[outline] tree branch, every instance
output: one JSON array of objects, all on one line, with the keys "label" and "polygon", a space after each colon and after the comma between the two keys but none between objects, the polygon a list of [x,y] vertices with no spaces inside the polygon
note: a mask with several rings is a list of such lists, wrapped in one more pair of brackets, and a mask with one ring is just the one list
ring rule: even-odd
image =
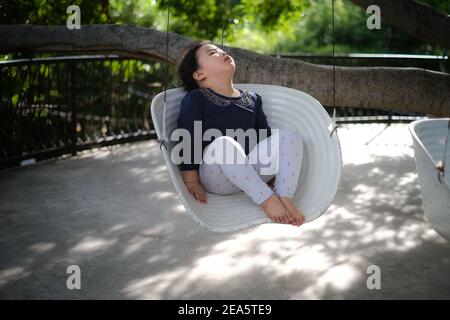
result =
[{"label": "tree branch", "polygon": [[[450,116],[450,74],[415,68],[359,67],[335,67],[336,85],[336,106],[381,109],[391,109],[402,112],[416,112],[439,116]],[[15,52],[28,52],[33,53],[56,52],[114,54],[143,59],[154,59],[166,62],[166,33],[157,30],[127,25],[82,25],[81,30],[69,30],[64,26],[8,25],[0,25],[0,52],[6,53]],[[227,47],[224,49],[232,55],[236,63],[235,83],[253,83],[272,84],[289,87],[303,91],[313,96],[325,106],[333,106],[333,79],[332,66],[313,64],[287,58],[277,58],[238,48]],[[169,33],[168,62],[175,63],[182,49],[193,40],[174,33]]]},{"label": "tree branch", "polygon": [[397,27],[401,30],[414,36],[428,43],[436,44],[443,48],[450,49],[450,17],[449,15],[436,10],[430,6],[413,0],[349,0],[353,3],[359,6],[365,10],[371,5],[376,5],[380,7],[382,21],[385,20],[390,24]]}]

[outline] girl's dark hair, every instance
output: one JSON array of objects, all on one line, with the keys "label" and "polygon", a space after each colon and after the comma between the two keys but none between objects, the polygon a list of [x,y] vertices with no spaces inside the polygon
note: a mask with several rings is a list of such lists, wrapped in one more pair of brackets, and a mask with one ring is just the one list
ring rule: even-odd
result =
[{"label": "girl's dark hair", "polygon": [[193,74],[199,67],[197,60],[196,53],[199,48],[206,44],[212,44],[212,42],[208,40],[197,40],[187,46],[183,51],[182,55],[181,55],[177,64],[177,75],[182,85],[186,91],[189,91],[200,88],[199,87],[195,79],[193,78]]}]

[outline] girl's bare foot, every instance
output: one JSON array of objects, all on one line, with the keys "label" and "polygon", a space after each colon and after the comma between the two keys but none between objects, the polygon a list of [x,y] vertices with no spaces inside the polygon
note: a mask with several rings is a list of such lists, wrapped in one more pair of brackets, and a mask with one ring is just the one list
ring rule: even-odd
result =
[{"label": "girl's bare foot", "polygon": [[185,181],[185,183],[190,193],[199,203],[203,204],[207,203],[208,197],[202,185],[199,181]]},{"label": "girl's bare foot", "polygon": [[292,218],[288,211],[280,200],[276,194],[272,194],[269,198],[260,205],[263,210],[269,218],[273,221],[277,223],[287,224],[292,223]]},{"label": "girl's bare foot", "polygon": [[288,211],[290,216],[294,219],[293,220],[292,224],[298,226],[302,225],[303,224],[305,220],[304,216],[300,210],[298,210],[298,209],[290,198],[282,196],[279,196],[279,198],[282,203]]}]

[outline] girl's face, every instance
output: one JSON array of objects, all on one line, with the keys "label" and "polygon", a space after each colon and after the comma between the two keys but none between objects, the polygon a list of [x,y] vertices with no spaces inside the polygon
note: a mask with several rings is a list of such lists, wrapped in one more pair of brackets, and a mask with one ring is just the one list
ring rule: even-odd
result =
[{"label": "girl's face", "polygon": [[194,73],[194,77],[197,74],[196,80],[202,80],[205,76],[214,78],[218,76],[222,77],[226,75],[232,76],[235,71],[235,64],[234,59],[230,56],[224,51],[216,46],[212,44],[206,44],[199,48],[196,53],[199,67],[197,71]]}]

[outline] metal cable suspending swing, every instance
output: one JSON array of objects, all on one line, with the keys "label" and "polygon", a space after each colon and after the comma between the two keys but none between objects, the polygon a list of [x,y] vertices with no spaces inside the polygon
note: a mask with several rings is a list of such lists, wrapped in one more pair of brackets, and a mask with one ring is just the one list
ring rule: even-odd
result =
[{"label": "metal cable suspending swing", "polygon": [[[330,139],[339,126],[336,123],[336,104],[335,91],[336,93],[335,86],[335,32],[334,9],[334,0],[330,0],[332,1],[332,59],[333,81],[333,107],[332,126],[330,134]],[[222,1],[223,12],[222,19],[221,42],[221,48],[223,51],[223,41],[224,37],[225,21],[227,16],[227,12],[225,4],[226,0]]]},{"label": "metal cable suspending swing", "polygon": [[[169,64],[168,54],[169,40],[169,28],[170,6],[170,0],[167,0],[167,15],[166,36],[166,67],[164,89],[164,108],[163,113],[164,115],[163,119],[165,119],[166,103],[166,94],[168,86]],[[168,141],[165,128],[165,121],[163,121],[162,126],[162,137],[161,139],[157,139],[157,141],[160,145],[160,150],[162,150],[162,145],[167,151],[167,145]]]},{"label": "metal cable suspending swing", "polygon": [[224,33],[225,21],[224,16],[226,17],[227,12],[226,10],[225,1],[227,0],[224,0],[222,3],[223,8],[222,13],[223,13],[222,18],[222,22],[221,39],[221,48],[223,51],[223,43]]},{"label": "metal cable suspending swing", "polygon": [[334,11],[334,0],[332,0],[332,60],[333,80],[333,108],[332,125],[332,129],[330,133],[330,138],[331,138],[335,130],[340,126],[336,124],[336,116],[335,89],[335,32]]}]

